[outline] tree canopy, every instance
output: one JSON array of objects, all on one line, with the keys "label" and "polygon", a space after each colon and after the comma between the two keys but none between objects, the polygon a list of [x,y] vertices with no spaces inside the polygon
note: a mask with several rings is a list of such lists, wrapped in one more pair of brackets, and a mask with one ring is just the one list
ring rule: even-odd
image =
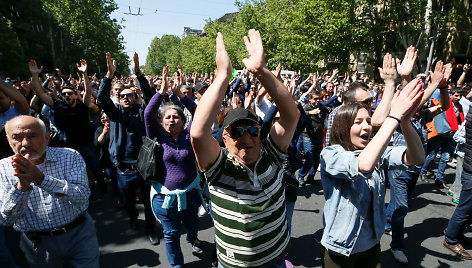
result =
[{"label": "tree canopy", "polygon": [[[260,30],[263,39],[268,67],[273,68],[280,62],[285,68],[307,72],[326,68],[353,69],[352,56],[357,57],[360,52],[369,52],[369,66],[380,66],[383,55],[388,51],[400,58],[409,45],[428,48],[430,41],[434,35],[434,25],[439,24],[438,32],[451,29],[446,26],[451,22],[459,23],[462,17],[452,12],[441,12],[443,0],[384,0],[380,1],[366,0],[248,0],[236,2],[240,9],[238,13],[225,16],[218,20],[208,20],[204,28],[206,37],[188,36],[181,38],[175,37],[173,45],[164,52],[153,45],[149,49],[149,60],[162,59],[158,69],[145,69],[153,74],[159,73],[163,65],[168,65],[172,68],[181,63],[185,72],[197,71],[204,72],[213,71],[215,67],[214,56],[214,42],[217,32],[223,32],[227,49],[235,69],[243,68],[242,60],[247,54],[242,37],[252,28]],[[427,49],[420,49],[418,64],[424,66],[427,56]],[[439,48],[436,54],[443,52]],[[168,55],[158,55],[165,52]],[[174,57],[174,61],[168,59]],[[174,62],[179,58],[180,62]]]},{"label": "tree canopy", "polygon": [[[4,0],[0,7],[1,33],[2,41],[18,45],[0,46],[0,72],[11,75],[23,75],[28,74],[27,59],[36,59],[40,65],[44,66],[47,71],[59,68],[64,71],[75,74],[75,63],[84,57],[89,64],[89,72],[103,75],[106,71],[105,53],[110,51],[117,62],[118,69],[116,74],[128,74],[128,57],[124,51],[123,39],[120,35],[121,27],[116,20],[110,18],[110,14],[118,7],[113,0],[23,0],[19,1],[11,0]],[[16,67],[11,64],[3,65],[4,59],[13,58],[18,60]],[[9,26],[4,26],[3,21],[7,21]]]}]

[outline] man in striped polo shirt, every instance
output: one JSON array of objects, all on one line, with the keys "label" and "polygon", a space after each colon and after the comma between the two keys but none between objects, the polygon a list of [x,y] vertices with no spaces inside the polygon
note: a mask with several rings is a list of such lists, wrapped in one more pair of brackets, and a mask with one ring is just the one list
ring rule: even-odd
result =
[{"label": "man in striped polo shirt", "polygon": [[219,32],[216,41],[216,56],[217,72],[215,80],[202,97],[195,113],[191,131],[192,143],[199,167],[204,173],[209,184],[214,221],[219,267],[285,267],[284,260],[288,247],[289,237],[285,213],[285,192],[284,181],[286,176],[281,167],[281,163],[285,156],[299,118],[299,112],[289,92],[265,65],[263,46],[259,32],[252,29],[244,40],[250,57],[243,60],[245,67],[256,76],[274,100],[280,112],[280,119],[274,124],[267,139],[261,140],[259,136],[260,127],[257,116],[250,111],[240,108],[232,110],[227,114],[223,122],[223,138],[226,148],[222,149],[211,135],[211,128],[225,94],[232,70],[232,65],[225,48],[223,37]]}]

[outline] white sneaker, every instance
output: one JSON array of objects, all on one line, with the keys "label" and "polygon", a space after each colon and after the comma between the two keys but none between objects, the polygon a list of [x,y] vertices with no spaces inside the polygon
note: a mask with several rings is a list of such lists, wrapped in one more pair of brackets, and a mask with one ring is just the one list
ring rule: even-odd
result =
[{"label": "white sneaker", "polygon": [[399,249],[397,250],[391,249],[391,251],[396,262],[403,264],[407,264],[408,262],[408,260],[403,250]]},{"label": "white sneaker", "polygon": [[199,208],[198,212],[198,216],[201,217],[202,217],[208,214],[208,212],[205,208],[205,207],[201,205]]}]

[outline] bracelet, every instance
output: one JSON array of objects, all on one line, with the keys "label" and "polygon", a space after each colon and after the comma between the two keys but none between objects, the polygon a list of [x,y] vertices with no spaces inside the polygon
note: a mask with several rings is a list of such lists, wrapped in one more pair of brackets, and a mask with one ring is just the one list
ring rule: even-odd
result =
[{"label": "bracelet", "polygon": [[387,118],[391,118],[395,120],[399,123],[402,121],[398,118],[394,116],[390,115],[388,115]]}]

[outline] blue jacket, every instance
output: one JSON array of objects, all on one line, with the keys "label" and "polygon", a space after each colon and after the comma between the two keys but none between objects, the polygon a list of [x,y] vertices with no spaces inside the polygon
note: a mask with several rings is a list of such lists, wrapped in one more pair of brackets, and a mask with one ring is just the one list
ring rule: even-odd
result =
[{"label": "blue jacket", "polygon": [[394,147],[387,147],[378,164],[372,172],[364,174],[360,172],[358,167],[359,163],[358,156],[361,151],[346,151],[341,145],[333,145],[325,148],[321,153],[321,178],[326,202],[324,207],[323,216],[324,231],[321,242],[323,246],[327,249],[345,256],[350,255],[359,235],[365,217],[368,213],[370,202],[365,202],[364,196],[370,197],[372,189],[373,220],[371,219],[374,225],[376,238],[378,243],[384,231],[386,220],[384,209],[385,205],[384,201],[385,193],[385,171],[392,168],[401,169],[405,169],[408,167],[402,163],[402,156],[406,149],[404,146]]},{"label": "blue jacket", "polygon": [[138,150],[134,153],[136,158],[131,160],[137,160],[137,155],[142,144],[142,136],[146,136],[146,133],[144,123],[144,112],[146,105],[153,94],[145,77],[140,75],[138,78],[143,95],[143,103],[139,105],[136,105],[127,110],[122,106],[118,104],[114,104],[110,97],[111,82],[112,80],[105,77],[103,78],[97,98],[102,108],[110,119],[110,135],[109,152],[112,163],[116,166],[122,161],[124,160],[126,147],[130,144],[126,139],[131,138],[131,144]]}]

